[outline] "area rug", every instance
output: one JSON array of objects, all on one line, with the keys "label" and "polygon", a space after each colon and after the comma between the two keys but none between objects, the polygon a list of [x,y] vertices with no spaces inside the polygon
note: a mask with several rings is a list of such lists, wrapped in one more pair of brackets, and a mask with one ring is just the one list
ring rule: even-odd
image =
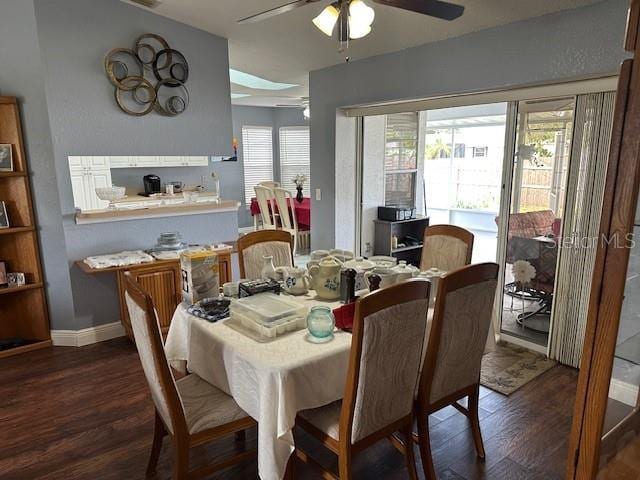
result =
[{"label": "area rug", "polygon": [[640,332],[632,337],[626,340],[622,343],[616,347],[616,357],[621,358],[626,361],[640,365]]},{"label": "area rug", "polygon": [[481,384],[486,387],[497,392],[508,396],[532,380],[556,365],[556,361],[548,359],[544,355],[510,344],[499,342],[495,350],[484,355],[481,370]]}]

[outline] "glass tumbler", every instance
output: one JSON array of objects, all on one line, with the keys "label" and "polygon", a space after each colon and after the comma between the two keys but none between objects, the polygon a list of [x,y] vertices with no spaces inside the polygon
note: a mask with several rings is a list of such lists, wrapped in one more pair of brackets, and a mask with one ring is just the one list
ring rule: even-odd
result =
[{"label": "glass tumbler", "polygon": [[307,326],[309,333],[309,341],[316,343],[322,343],[330,341],[332,339],[335,326],[335,318],[331,309],[326,306],[314,306],[311,309],[307,317]]}]

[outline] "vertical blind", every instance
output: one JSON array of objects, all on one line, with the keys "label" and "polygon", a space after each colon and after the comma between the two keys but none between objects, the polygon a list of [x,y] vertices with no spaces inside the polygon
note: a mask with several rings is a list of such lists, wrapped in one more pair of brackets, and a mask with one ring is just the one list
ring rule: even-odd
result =
[{"label": "vertical blind", "polygon": [[273,181],[273,140],[271,127],[257,126],[242,126],[242,149],[244,169],[245,201],[247,206],[250,204],[251,198],[255,196],[254,190],[254,186],[265,181]]},{"label": "vertical blind", "polygon": [[558,273],[552,318],[550,357],[566,365],[579,367],[584,340],[592,279],[606,176],[607,161],[610,144],[615,98],[615,92],[579,95],[577,99],[572,149],[567,189],[568,193],[565,208],[562,230],[562,242],[559,254]]},{"label": "vertical blind", "polygon": [[308,127],[281,127],[279,131],[280,169],[281,186],[288,190],[292,190],[295,196],[295,187],[293,180],[298,174],[305,175],[308,180],[304,183],[303,194],[310,197],[310,136]]}]

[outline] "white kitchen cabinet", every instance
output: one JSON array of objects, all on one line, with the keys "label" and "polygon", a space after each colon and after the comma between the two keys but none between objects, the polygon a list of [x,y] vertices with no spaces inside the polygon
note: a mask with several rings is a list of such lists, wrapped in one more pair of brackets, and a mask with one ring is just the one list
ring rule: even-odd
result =
[{"label": "white kitchen cabinet", "polygon": [[131,166],[130,161],[131,157],[127,156],[111,156],[110,159],[110,164],[111,168],[127,168]]},{"label": "white kitchen cabinet", "polygon": [[178,156],[161,156],[163,157],[159,157],[161,165],[165,167],[173,167],[184,166],[184,158],[186,157]]},{"label": "white kitchen cabinet", "polygon": [[110,169],[110,157],[106,156],[87,156],[83,157],[85,165],[91,168],[91,169],[106,170]]},{"label": "white kitchen cabinet", "polygon": [[109,202],[100,200],[95,193],[95,189],[99,187],[109,187],[112,185],[111,180],[110,161],[109,157],[70,156],[68,157],[70,173],[74,202],[74,206],[83,210],[91,210],[107,208]]},{"label": "white kitchen cabinet", "polygon": [[96,188],[112,187],[111,173],[109,169],[104,170],[94,170],[89,173],[89,188],[88,193],[91,198],[91,209],[103,209],[109,207],[109,202],[107,201],[100,200],[95,193]]},{"label": "white kitchen cabinet", "polygon": [[85,174],[81,171],[77,171],[71,170],[70,175],[71,180],[72,190],[74,201],[74,206],[83,210],[87,209],[90,204],[90,199],[88,199],[86,194],[88,186],[85,186]]},{"label": "white kitchen cabinet", "polygon": [[185,157],[188,159],[188,166],[207,166],[208,164],[209,157],[207,156],[193,156],[189,157]]},{"label": "white kitchen cabinet", "polygon": [[68,159],[70,171],[73,172],[81,170],[84,168],[84,157],[76,156],[69,156]]},{"label": "white kitchen cabinet", "polygon": [[169,167],[199,166],[208,166],[208,156],[164,156],[160,157],[162,166]]},{"label": "white kitchen cabinet", "polygon": [[130,157],[131,161],[131,166],[136,168],[145,167],[156,167],[161,165],[160,157],[156,156],[134,156]]},{"label": "white kitchen cabinet", "polygon": [[153,167],[161,166],[161,162],[160,157],[156,156],[114,156],[110,157],[111,161],[111,168],[130,168]]}]

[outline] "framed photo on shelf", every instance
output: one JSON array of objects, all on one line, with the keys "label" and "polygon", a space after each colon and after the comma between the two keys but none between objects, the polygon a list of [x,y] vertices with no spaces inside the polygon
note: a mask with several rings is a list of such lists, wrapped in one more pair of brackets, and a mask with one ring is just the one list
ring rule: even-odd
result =
[{"label": "framed photo on shelf", "polygon": [[4,201],[0,201],[0,228],[9,228],[10,225],[9,222],[7,211],[6,204]]},{"label": "framed photo on shelf", "polygon": [[13,172],[12,144],[0,144],[0,172]]},{"label": "framed photo on shelf", "polygon": [[8,282],[7,275],[7,267],[6,262],[2,261],[0,261],[0,287],[6,287]]},{"label": "framed photo on shelf", "polygon": [[20,272],[15,272],[11,273],[7,274],[8,285],[11,289],[11,287],[16,287],[25,286],[26,284],[26,278],[24,273]]}]

